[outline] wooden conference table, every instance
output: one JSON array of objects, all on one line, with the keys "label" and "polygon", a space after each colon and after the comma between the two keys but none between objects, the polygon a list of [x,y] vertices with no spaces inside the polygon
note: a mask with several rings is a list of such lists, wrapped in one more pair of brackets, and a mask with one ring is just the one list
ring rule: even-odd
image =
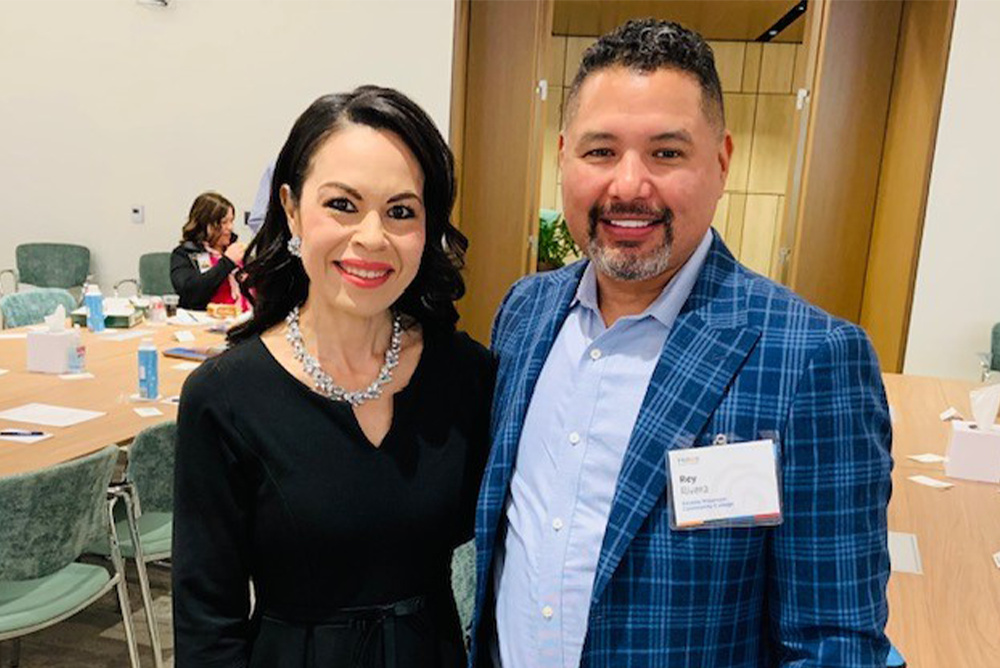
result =
[{"label": "wooden conference table", "polygon": [[[889,530],[916,534],[922,563],[923,575],[893,572],[888,589],[890,608],[888,634],[913,668],[1000,668],[1000,569],[994,565],[990,555],[1000,550],[1000,486],[956,480],[953,488],[943,491],[910,482],[908,476],[922,474],[943,479],[943,464],[923,464],[907,459],[907,455],[925,453],[945,454],[950,426],[938,418],[950,405],[969,416],[968,390],[975,385],[970,382],[888,374],[883,377],[893,414],[894,489],[889,511]],[[137,350],[140,338],[116,342],[86,332],[87,368],[96,378],[71,381],[25,371],[25,339],[3,339],[10,330],[0,332],[0,367],[9,371],[0,377],[0,412],[32,401],[105,412],[105,416],[67,428],[41,427],[54,437],[28,446],[0,440],[0,477],[43,467],[87,454],[112,443],[127,444],[144,427],[176,417],[176,405],[136,403],[128,399],[137,386]],[[160,350],[176,345],[201,346],[222,344],[223,336],[194,326],[145,326],[139,328],[150,331]],[[189,372],[172,368],[181,361],[160,356],[160,391],[163,396],[177,395]],[[165,415],[142,419],[132,409],[147,405],[158,407]],[[195,342],[178,344],[173,337],[177,330],[193,331]],[[36,426],[0,420],[0,428]]]},{"label": "wooden conference table", "polygon": [[[205,325],[155,325],[144,323],[130,330],[109,330],[106,336],[83,331],[83,339],[86,345],[86,371],[95,375],[92,379],[64,380],[55,375],[26,372],[26,338],[6,338],[24,333],[30,329],[0,330],[0,368],[8,371],[0,377],[0,412],[34,402],[66,407],[104,412],[104,416],[64,428],[22,423],[0,418],[0,429],[19,428],[53,433],[53,437],[33,444],[22,444],[0,439],[0,477],[52,465],[94,452],[110,444],[127,444],[144,428],[163,421],[176,419],[177,404],[135,401],[130,397],[137,392],[138,379],[137,350],[142,338],[119,341],[112,340],[113,335],[144,331],[153,338],[159,350],[159,389],[162,398],[178,395],[189,372],[172,368],[185,360],[163,357],[162,352],[165,348],[222,345],[224,335],[206,331]],[[156,407],[163,416],[141,417],[133,410],[140,407]],[[173,335],[179,331],[189,331],[196,337],[193,342],[178,343]]]},{"label": "wooden conference table", "polygon": [[[945,454],[951,425],[940,420],[940,413],[953,406],[964,416],[972,415],[967,392],[976,385],[967,381],[955,381],[885,373],[884,380],[893,416],[893,454],[895,462],[892,498],[889,509],[889,530],[916,534],[922,563],[923,575],[892,572],[888,589],[890,612],[887,632],[912,668],[1000,668],[1000,572],[990,556],[1000,550],[1000,486],[945,478],[942,464],[921,464],[906,457],[923,453]],[[954,487],[943,491],[914,483],[907,477],[920,474],[954,483]]]}]

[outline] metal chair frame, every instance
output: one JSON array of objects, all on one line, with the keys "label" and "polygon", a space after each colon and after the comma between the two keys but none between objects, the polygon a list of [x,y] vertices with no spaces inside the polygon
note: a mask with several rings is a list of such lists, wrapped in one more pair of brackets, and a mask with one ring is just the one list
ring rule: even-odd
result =
[{"label": "metal chair frame", "polygon": [[133,547],[146,621],[149,630],[151,645],[154,657],[154,667],[159,668],[163,667],[162,647],[152,605],[152,597],[146,565],[147,562],[160,560],[170,556],[170,552],[145,555],[142,547],[138,519],[141,515],[141,508],[138,494],[135,485],[127,480],[111,487],[108,494],[113,494],[122,499],[125,505],[127,523]]},{"label": "metal chair frame", "polygon": [[124,562],[120,549],[117,530],[114,520],[114,506],[120,495],[108,491],[107,512],[111,558],[113,569],[110,579],[96,594],[73,609],[44,622],[31,626],[4,633],[0,632],[0,642],[12,640],[12,657],[7,661],[10,668],[19,667],[20,651],[20,638],[54,625],[76,614],[91,605],[114,587],[116,588],[123,621],[131,668],[140,668],[140,664],[125,575]]}]

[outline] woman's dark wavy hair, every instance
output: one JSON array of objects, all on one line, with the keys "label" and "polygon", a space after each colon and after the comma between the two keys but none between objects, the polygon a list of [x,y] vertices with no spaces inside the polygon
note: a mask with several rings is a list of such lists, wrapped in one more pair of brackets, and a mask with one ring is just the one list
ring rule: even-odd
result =
[{"label": "woman's dark wavy hair", "polygon": [[182,229],[181,243],[188,241],[200,245],[210,241],[226,216],[231,211],[235,211],[233,204],[226,198],[217,192],[209,191],[201,194],[195,199],[190,209],[188,219]]},{"label": "woman's dark wavy hair", "polygon": [[286,247],[291,234],[280,198],[280,187],[287,183],[295,200],[299,200],[315,154],[327,138],[350,123],[392,132],[400,137],[416,158],[424,175],[423,200],[426,212],[426,241],[417,276],[391,308],[403,316],[408,327],[418,322],[425,330],[453,331],[458,318],[454,302],[464,294],[465,288],[461,273],[468,244],[466,237],[451,224],[450,217],[455,198],[454,160],[450,149],[428,115],[404,94],[389,88],[362,86],[349,93],[322,96],[311,104],[296,121],[275,163],[267,211],[263,225],[248,247],[247,256],[251,258],[240,278],[241,289],[254,306],[254,318],[230,331],[229,340],[234,343],[263,332],[282,321],[294,307],[303,303],[307,297],[309,281],[300,259],[293,257]]}]

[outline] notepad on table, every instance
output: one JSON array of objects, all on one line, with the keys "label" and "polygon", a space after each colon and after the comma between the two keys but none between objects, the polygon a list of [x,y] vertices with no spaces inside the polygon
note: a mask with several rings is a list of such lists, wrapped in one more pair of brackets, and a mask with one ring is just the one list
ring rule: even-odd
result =
[{"label": "notepad on table", "polygon": [[59,427],[67,427],[106,415],[102,412],[57,406],[40,403],[31,403],[0,412],[0,419]]}]

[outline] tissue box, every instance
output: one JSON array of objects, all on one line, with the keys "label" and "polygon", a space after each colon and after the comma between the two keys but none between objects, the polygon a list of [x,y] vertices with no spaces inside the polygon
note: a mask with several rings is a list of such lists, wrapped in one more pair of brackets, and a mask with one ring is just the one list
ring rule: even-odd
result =
[{"label": "tissue box", "polygon": [[989,430],[979,429],[975,422],[953,421],[951,437],[948,450],[949,461],[945,463],[945,472],[948,477],[995,483],[1000,483],[1000,425],[992,425]]},{"label": "tissue box", "polygon": [[44,331],[27,333],[27,369],[31,372],[36,372],[58,374],[66,373],[68,369],[69,354],[73,341],[73,332],[68,330],[57,332]]}]

